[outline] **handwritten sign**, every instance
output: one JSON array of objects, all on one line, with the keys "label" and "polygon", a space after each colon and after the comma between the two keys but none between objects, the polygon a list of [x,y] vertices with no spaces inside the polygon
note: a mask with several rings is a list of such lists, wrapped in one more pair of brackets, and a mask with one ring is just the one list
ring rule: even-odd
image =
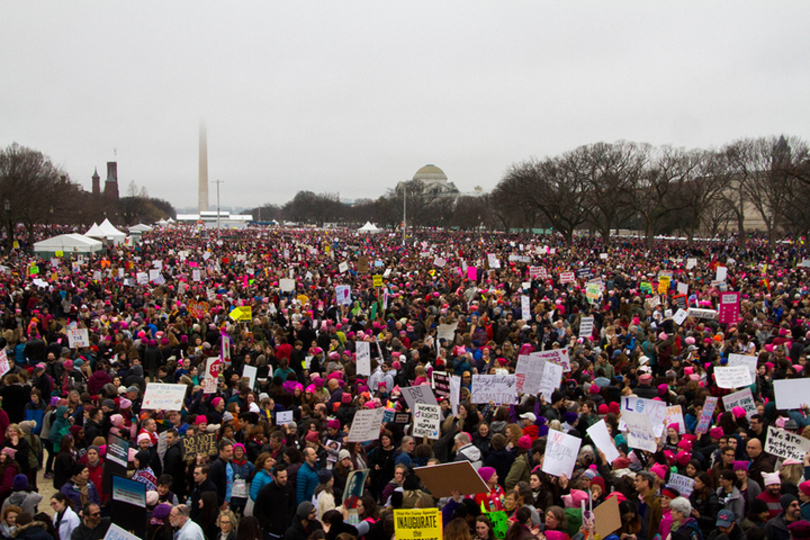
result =
[{"label": "handwritten sign", "polygon": [[593,315],[588,317],[582,317],[580,321],[579,332],[579,337],[591,339],[593,334],[594,323],[594,319]]},{"label": "handwritten sign", "polygon": [[681,405],[674,405],[666,408],[666,415],[664,423],[666,427],[674,423],[678,424],[678,430],[680,434],[686,433],[685,424]]},{"label": "handwritten sign", "polygon": [[204,434],[184,437],[180,439],[182,441],[184,454],[184,459],[186,459],[200,455],[206,456],[213,453],[216,453],[216,446],[217,442],[215,433],[206,433]]},{"label": "handwritten sign", "polygon": [[351,287],[346,285],[340,285],[335,287],[336,302],[338,306],[343,305],[351,305]]},{"label": "handwritten sign", "polygon": [[382,420],[385,411],[381,408],[367,410],[360,410],[354,415],[349,433],[347,438],[347,442],[363,442],[375,440],[379,437]]},{"label": "handwritten sign", "polygon": [[141,408],[150,410],[177,411],[181,411],[188,386],[184,384],[175,384],[151,383],[147,383],[147,385]]},{"label": "handwritten sign", "polygon": [[729,354],[728,361],[728,366],[738,366],[742,365],[747,366],[752,382],[756,380],[757,373],[757,357],[748,355],[736,354]]},{"label": "handwritten sign", "polygon": [[572,283],[576,282],[576,277],[574,272],[562,272],[559,274],[560,282],[563,284],[568,283]]},{"label": "handwritten sign", "polygon": [[382,287],[383,285],[383,279],[382,275],[376,273],[373,277],[373,286],[376,287]]},{"label": "handwritten sign", "polygon": [[357,374],[369,376],[371,375],[371,369],[370,342],[358,341],[355,346],[356,348]]},{"label": "handwritten sign", "polygon": [[70,348],[79,348],[90,347],[90,343],[88,330],[85,328],[77,328],[75,329],[70,329],[67,331],[68,335],[69,345]]},{"label": "handwritten sign", "polygon": [[547,362],[545,362],[543,366],[540,388],[538,392],[547,402],[551,402],[552,393],[560,387],[561,381],[563,374],[563,366]]},{"label": "handwritten sign", "polygon": [[439,440],[439,427],[441,419],[441,411],[439,405],[430,405],[422,403],[416,403],[413,415],[414,416],[413,437],[424,437],[435,440]]},{"label": "handwritten sign", "polygon": [[0,352],[0,376],[5,375],[11,368],[11,366],[4,348]]},{"label": "handwritten sign", "polygon": [[471,395],[473,404],[494,402],[496,404],[512,404],[516,403],[517,397],[517,383],[515,375],[473,375],[472,380]]},{"label": "handwritten sign", "polygon": [[710,425],[711,425],[714,412],[718,401],[718,397],[707,397],[701,412],[701,415],[696,426],[695,431],[696,434],[707,433]]},{"label": "handwritten sign", "polygon": [[645,414],[623,410],[622,413],[622,419],[627,427],[626,437],[629,448],[633,448],[653,452],[657,451],[656,437],[650,417]]},{"label": "handwritten sign", "polygon": [[280,426],[292,423],[294,420],[294,411],[278,411],[276,414],[276,424]]},{"label": "handwritten sign", "polygon": [[522,312],[521,316],[524,321],[530,321],[531,319],[530,300],[529,296],[521,295],[521,312]]},{"label": "handwritten sign", "polygon": [[768,426],[768,432],[764,451],[769,454],[786,459],[793,459],[803,463],[805,457],[810,450],[810,440],[782,429],[776,428],[772,426]]},{"label": "handwritten sign", "polygon": [[555,349],[544,351],[540,351],[531,353],[530,356],[534,357],[562,366],[566,372],[571,370],[569,355],[567,347],[564,349]]},{"label": "handwritten sign", "polygon": [[720,388],[733,389],[749,386],[753,383],[748,366],[744,365],[724,367],[716,367],[714,371],[716,379],[716,383]]},{"label": "handwritten sign", "polygon": [[549,431],[548,439],[542,467],[542,471],[557,477],[564,475],[570,478],[573,473],[581,443],[581,439],[566,434],[559,431]]},{"label": "handwritten sign", "polygon": [[519,355],[515,370],[517,389],[518,394],[528,393],[533,394],[539,392],[542,379],[543,367],[546,362],[528,355]]},{"label": "handwritten sign", "polygon": [[540,279],[544,280],[547,279],[547,271],[545,267],[531,266],[529,269],[529,274],[531,279]]},{"label": "handwritten sign", "polygon": [[688,316],[688,311],[684,309],[680,308],[679,308],[677,312],[674,314],[673,319],[676,324],[681,325],[682,325],[685,320]]},{"label": "handwritten sign", "polygon": [[731,411],[734,407],[739,406],[745,410],[747,418],[751,418],[757,411],[755,402],[750,388],[746,388],[742,390],[722,397],[724,407],[727,411]]},{"label": "handwritten sign", "polygon": [[671,473],[668,485],[676,489],[681,496],[688,498],[694,489],[694,479],[675,473]]},{"label": "handwritten sign", "polygon": [[[666,416],[666,404],[660,401],[635,397],[624,397],[621,399],[622,421],[624,418],[624,412],[627,411],[642,414],[648,416],[656,436],[660,437],[663,433],[664,423]],[[622,431],[626,430],[623,420],[618,428]]]}]

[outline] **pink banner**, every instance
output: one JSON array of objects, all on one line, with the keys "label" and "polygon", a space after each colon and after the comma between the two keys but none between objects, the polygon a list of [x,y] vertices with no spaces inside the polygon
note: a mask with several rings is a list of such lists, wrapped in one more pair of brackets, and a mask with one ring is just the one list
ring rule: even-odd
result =
[{"label": "pink banner", "polygon": [[471,267],[471,266],[467,268],[467,276],[469,280],[476,281],[477,279],[477,271],[476,267]]}]

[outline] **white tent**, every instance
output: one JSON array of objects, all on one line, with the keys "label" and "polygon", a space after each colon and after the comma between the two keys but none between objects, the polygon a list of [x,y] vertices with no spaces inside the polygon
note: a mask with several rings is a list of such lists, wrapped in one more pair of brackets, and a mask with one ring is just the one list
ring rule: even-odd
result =
[{"label": "white tent", "polygon": [[144,224],[137,224],[137,225],[129,227],[128,229],[130,233],[141,233],[148,232],[152,230],[152,227],[148,226]]},{"label": "white tent", "polygon": [[66,253],[92,253],[100,251],[103,247],[101,242],[87,236],[78,234],[63,234],[35,243],[34,248],[34,253],[54,253],[58,251]]},{"label": "white tent", "polygon": [[362,227],[358,229],[358,232],[372,233],[376,233],[382,231],[374,225],[369,222],[365,222],[367,223]]},{"label": "white tent", "polygon": [[98,224],[94,222],[90,229],[84,235],[93,238],[103,238],[104,235]]},{"label": "white tent", "polygon": [[116,228],[107,218],[98,226],[104,238],[111,240],[116,244],[124,242],[126,234]]}]

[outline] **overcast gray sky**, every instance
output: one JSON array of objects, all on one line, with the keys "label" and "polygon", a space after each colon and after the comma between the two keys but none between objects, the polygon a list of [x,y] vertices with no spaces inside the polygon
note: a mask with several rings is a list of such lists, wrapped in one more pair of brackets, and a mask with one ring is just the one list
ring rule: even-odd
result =
[{"label": "overcast gray sky", "polygon": [[208,125],[209,179],[222,179],[222,205],[247,206],[288,201],[300,189],[339,193],[343,199],[375,198],[428,162],[438,165],[463,192],[479,186],[491,191],[511,163],[535,156],[555,155],[583,144],[620,139],[690,147],[720,146],[738,137],[788,134],[810,139],[809,1],[641,1],[309,1],[142,1],[7,1],[0,3],[0,146],[16,142],[45,152],[88,190],[94,166],[104,178],[107,160],[117,160],[122,195],[131,181],[180,208],[196,206],[198,129],[201,119]]}]

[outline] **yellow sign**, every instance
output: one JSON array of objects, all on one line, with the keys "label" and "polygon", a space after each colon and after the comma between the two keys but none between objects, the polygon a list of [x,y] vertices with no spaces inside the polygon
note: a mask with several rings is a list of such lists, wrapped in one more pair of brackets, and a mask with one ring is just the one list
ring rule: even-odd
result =
[{"label": "yellow sign", "polygon": [[243,321],[250,322],[252,319],[252,306],[243,306],[235,308],[231,311],[229,315],[233,320],[238,321]]},{"label": "yellow sign", "polygon": [[659,294],[666,294],[669,288],[670,282],[670,278],[667,276],[662,276],[659,278],[658,289]]},{"label": "yellow sign", "polygon": [[13,241],[13,247],[14,249],[18,249],[19,248],[19,244],[18,241]]},{"label": "yellow sign", "polygon": [[394,510],[395,534],[397,540],[442,540],[442,517],[438,508],[426,508],[424,509],[398,509]]},{"label": "yellow sign", "polygon": [[56,257],[60,257],[64,256],[64,255],[63,251],[55,251],[55,255]]},{"label": "yellow sign", "polygon": [[383,285],[383,280],[382,275],[377,274],[373,276],[373,286],[376,287],[382,287]]}]

